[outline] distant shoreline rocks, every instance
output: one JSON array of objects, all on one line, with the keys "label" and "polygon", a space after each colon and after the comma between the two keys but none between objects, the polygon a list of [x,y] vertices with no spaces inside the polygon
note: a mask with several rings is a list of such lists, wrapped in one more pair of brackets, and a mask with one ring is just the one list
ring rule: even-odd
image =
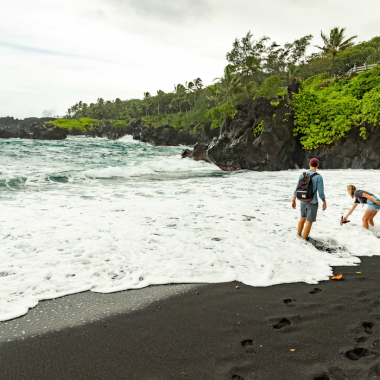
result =
[{"label": "distant shoreline rocks", "polygon": [[46,122],[53,121],[53,118],[44,118],[40,119],[36,118],[29,118],[22,120],[16,119],[12,117],[6,117],[4,118],[0,118],[0,138],[13,138],[30,139],[53,140],[62,140],[67,138],[68,131]]}]

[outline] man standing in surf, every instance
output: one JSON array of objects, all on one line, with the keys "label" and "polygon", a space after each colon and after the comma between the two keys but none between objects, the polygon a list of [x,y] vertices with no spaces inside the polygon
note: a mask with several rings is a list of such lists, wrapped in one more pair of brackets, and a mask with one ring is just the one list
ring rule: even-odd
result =
[{"label": "man standing in surf", "polygon": [[296,199],[300,200],[301,208],[301,218],[298,225],[298,236],[302,237],[304,240],[308,239],[313,223],[316,222],[319,205],[318,200],[318,194],[323,203],[323,211],[325,211],[327,207],[324,191],[324,185],[322,176],[316,171],[319,166],[319,160],[316,158],[312,158],[309,163],[310,169],[302,174],[299,179],[292,201],[292,207],[296,210]]}]

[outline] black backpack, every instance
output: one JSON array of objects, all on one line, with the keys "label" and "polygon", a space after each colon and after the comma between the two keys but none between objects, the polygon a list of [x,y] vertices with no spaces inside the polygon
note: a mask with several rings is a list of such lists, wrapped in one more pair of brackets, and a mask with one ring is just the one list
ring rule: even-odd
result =
[{"label": "black backpack", "polygon": [[298,187],[296,191],[298,201],[308,202],[312,201],[316,192],[313,191],[313,185],[312,178],[317,175],[320,175],[317,173],[315,173],[311,175],[308,174],[307,175],[305,171],[302,178],[300,179]]}]

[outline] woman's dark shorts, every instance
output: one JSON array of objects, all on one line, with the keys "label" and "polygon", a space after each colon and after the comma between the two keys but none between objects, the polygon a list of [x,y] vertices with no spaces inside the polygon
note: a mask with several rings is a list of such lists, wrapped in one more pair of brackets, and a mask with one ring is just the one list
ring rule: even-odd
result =
[{"label": "woman's dark shorts", "polygon": [[316,222],[319,204],[303,203],[301,201],[301,218],[307,218],[307,221],[312,223]]}]

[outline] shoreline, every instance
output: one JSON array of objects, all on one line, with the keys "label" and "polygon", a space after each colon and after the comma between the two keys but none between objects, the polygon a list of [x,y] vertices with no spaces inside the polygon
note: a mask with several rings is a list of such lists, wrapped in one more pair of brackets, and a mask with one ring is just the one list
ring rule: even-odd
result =
[{"label": "shoreline", "polygon": [[[264,288],[249,287],[238,282],[201,285],[167,285],[111,294],[83,293],[43,302],[23,317],[0,324],[0,332],[6,329],[19,331],[27,320],[36,323],[37,316],[46,313],[42,319],[51,326],[50,332],[33,337],[26,332],[10,342],[0,338],[0,365],[3,370],[0,379],[80,379],[199,379],[290,380],[375,379],[380,377],[380,301],[378,295],[380,280],[380,257],[361,257],[361,265],[350,267],[333,267],[334,274],[343,273],[343,281],[324,281],[316,285],[301,283],[282,284]],[[54,310],[58,304],[65,305],[73,299],[88,318],[81,324],[64,327],[57,331],[57,315]],[[106,305],[98,301],[107,298],[116,306],[108,313],[97,313]],[[135,299],[135,311],[131,306],[132,295]]]}]

